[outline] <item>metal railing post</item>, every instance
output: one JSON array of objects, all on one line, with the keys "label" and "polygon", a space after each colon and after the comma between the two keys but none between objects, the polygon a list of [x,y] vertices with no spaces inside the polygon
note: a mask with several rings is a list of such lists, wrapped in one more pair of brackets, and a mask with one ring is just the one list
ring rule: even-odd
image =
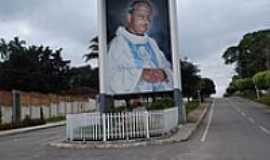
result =
[{"label": "metal railing post", "polygon": [[147,111],[146,110],[145,115],[146,121],[145,119],[146,125],[146,138],[149,139],[150,138],[149,129],[149,117],[148,119],[149,115]]},{"label": "metal railing post", "polygon": [[103,130],[103,141],[106,141],[106,118],[105,114],[102,114]]}]

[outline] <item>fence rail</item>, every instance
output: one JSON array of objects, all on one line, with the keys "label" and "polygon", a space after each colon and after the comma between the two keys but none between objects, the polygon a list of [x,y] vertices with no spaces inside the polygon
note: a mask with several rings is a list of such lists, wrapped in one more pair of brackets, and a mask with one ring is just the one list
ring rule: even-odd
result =
[{"label": "fence rail", "polygon": [[91,141],[101,141],[125,139],[145,138],[149,138],[150,136],[154,136],[163,134],[173,129],[177,126],[177,118],[178,120],[177,108],[172,108],[167,110],[157,111],[153,111],[147,112],[147,111],[115,113],[103,113],[105,114],[97,113],[68,114],[67,117],[66,138],[72,141],[74,140]]}]

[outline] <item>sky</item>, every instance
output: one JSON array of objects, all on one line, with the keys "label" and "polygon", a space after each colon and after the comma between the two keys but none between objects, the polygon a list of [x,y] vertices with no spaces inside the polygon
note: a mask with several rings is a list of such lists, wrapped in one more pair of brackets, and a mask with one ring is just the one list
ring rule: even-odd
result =
[{"label": "sky", "polygon": [[[217,92],[216,96],[222,96],[229,83],[234,72],[233,66],[226,66],[221,56],[229,46],[238,45],[244,34],[270,28],[270,0],[213,0],[178,0],[178,22],[180,53],[180,57],[186,57],[200,68],[202,77],[207,77],[213,79],[217,87]],[[63,58],[72,60],[71,66],[85,65],[82,56],[88,52],[87,49],[90,39],[97,35],[97,0],[47,0],[43,1],[33,0],[0,0],[0,37],[8,41],[17,36],[26,41],[30,45],[47,45],[54,49],[63,48]]]}]

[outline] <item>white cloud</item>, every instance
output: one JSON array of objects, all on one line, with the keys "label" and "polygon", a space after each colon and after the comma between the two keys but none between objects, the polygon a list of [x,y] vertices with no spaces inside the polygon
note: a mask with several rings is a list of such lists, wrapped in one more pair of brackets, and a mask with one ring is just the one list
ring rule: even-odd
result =
[{"label": "white cloud", "polygon": [[213,79],[217,85],[217,96],[222,96],[234,72],[233,66],[225,66],[221,57],[225,50],[232,45],[237,45],[240,41],[243,35],[249,32],[253,32],[262,29],[269,28],[270,24],[269,18],[270,18],[270,0],[260,0],[256,1],[250,0],[240,0],[236,1],[232,0],[223,1],[209,0],[200,1],[192,0],[182,0],[179,7],[180,35],[181,51],[182,57],[187,56],[193,61],[200,65],[201,72],[203,76]]},{"label": "white cloud", "polygon": [[6,1],[0,4],[0,34],[1,38],[5,38],[7,40],[13,39],[13,37],[18,36],[22,39],[26,40],[29,45],[35,44],[36,45],[47,45],[54,49],[59,48],[63,48],[64,58],[72,60],[72,65],[82,64],[83,62],[82,56],[87,53],[88,44],[91,38],[95,36],[97,32],[97,0],[91,1],[85,0],[75,1],[57,0],[59,1],[50,0],[39,2],[32,0],[26,1],[15,0],[11,1]]}]

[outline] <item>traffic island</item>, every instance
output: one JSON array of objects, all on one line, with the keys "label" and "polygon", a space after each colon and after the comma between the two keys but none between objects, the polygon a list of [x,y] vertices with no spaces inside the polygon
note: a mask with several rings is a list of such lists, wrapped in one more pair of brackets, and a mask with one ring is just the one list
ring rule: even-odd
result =
[{"label": "traffic island", "polygon": [[188,115],[188,123],[184,124],[185,125],[180,125],[173,131],[167,134],[157,138],[141,139],[131,140],[127,140],[105,141],[107,142],[101,141],[71,141],[63,140],[51,142],[50,141],[49,146],[60,148],[73,149],[97,149],[118,148],[125,148],[142,146],[153,145],[168,144],[186,141],[189,140],[193,133],[194,133],[201,123],[203,119],[206,115],[209,107],[210,106],[210,102],[206,102],[208,103],[204,103],[199,107],[193,111]]}]

